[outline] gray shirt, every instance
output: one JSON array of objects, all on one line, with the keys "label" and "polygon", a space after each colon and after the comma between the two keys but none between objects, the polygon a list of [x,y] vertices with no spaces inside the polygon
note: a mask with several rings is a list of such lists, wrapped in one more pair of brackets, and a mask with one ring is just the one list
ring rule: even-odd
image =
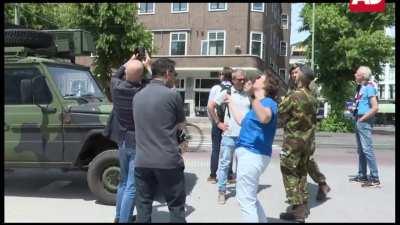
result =
[{"label": "gray shirt", "polygon": [[135,120],[135,131],[136,146],[135,167],[170,169],[184,167],[183,159],[179,151],[177,139],[177,124],[181,123],[185,121],[185,116],[183,106],[183,102],[179,94],[167,87],[160,81],[156,80],[152,80],[146,87],[136,94],[133,100],[133,112]]}]

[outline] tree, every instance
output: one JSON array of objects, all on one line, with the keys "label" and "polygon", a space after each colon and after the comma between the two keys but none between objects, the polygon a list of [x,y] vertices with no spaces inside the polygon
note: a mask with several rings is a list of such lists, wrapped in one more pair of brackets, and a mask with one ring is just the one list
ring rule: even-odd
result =
[{"label": "tree", "polygon": [[[342,118],[343,112],[345,106],[344,102],[354,94],[354,74],[359,65],[364,65],[369,66],[373,72],[373,74],[379,81],[379,76],[382,72],[381,64],[386,62],[394,57],[394,39],[385,35],[385,27],[393,26],[395,17],[394,10],[394,4],[390,3],[386,3],[386,9],[384,13],[351,13],[348,8],[348,4],[340,3],[320,4],[316,4],[315,11],[315,30],[314,39],[316,73],[318,78],[317,82],[321,87],[321,93],[328,101],[331,105],[332,113],[336,115],[335,118]],[[304,30],[311,31],[312,21],[312,4],[309,3],[304,6],[300,16],[303,20],[303,27],[299,30]],[[307,45],[311,46],[311,36],[304,41]],[[308,48],[307,54],[310,59],[311,48]]]},{"label": "tree", "polygon": [[4,10],[6,19],[5,18],[5,22],[9,24],[14,24],[15,11],[14,10],[17,6],[19,11],[20,26],[24,27],[41,30],[42,29],[57,29],[63,23],[60,20],[59,13],[62,12],[62,8],[60,4],[50,3],[43,3],[39,4],[31,3],[7,3]]},{"label": "tree", "polygon": [[122,63],[130,58],[135,47],[142,46],[150,50],[151,48],[151,33],[145,30],[145,27],[137,21],[136,13],[137,11],[136,5],[131,3],[79,3],[77,4],[67,4],[67,7],[61,16],[66,23],[65,27],[72,28],[81,28],[90,32],[93,36],[96,42],[96,55],[98,56],[95,61],[95,74],[97,74],[103,84],[108,84],[110,79],[111,69],[119,67]]}]

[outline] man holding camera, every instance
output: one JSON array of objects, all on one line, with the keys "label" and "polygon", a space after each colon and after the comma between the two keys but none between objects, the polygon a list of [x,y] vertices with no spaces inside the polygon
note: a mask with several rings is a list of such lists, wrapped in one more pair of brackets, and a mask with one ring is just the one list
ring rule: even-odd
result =
[{"label": "man holding camera", "polygon": [[135,134],[132,104],[132,100],[136,93],[140,91],[144,87],[143,78],[144,69],[150,67],[150,59],[148,55],[145,56],[143,61],[139,60],[141,57],[137,50],[131,58],[114,73],[111,79],[111,91],[113,106],[113,110],[103,134],[114,141],[118,144],[118,154],[120,166],[120,174],[121,178],[118,186],[116,206],[116,214],[114,222],[126,223],[134,221],[133,213],[135,202],[134,162],[135,154]]}]

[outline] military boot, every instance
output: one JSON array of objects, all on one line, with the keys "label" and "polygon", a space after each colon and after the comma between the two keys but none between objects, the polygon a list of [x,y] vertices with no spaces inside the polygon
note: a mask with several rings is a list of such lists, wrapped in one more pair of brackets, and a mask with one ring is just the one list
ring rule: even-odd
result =
[{"label": "military boot", "polygon": [[304,223],[307,215],[307,205],[305,204],[301,204],[299,205],[295,205],[288,210],[288,212],[282,213],[280,215],[280,219],[288,220],[292,220],[297,222]]},{"label": "military boot", "polygon": [[318,192],[316,197],[317,201],[325,201],[327,197],[327,193],[332,189],[324,182],[320,184],[319,183],[319,187]]}]

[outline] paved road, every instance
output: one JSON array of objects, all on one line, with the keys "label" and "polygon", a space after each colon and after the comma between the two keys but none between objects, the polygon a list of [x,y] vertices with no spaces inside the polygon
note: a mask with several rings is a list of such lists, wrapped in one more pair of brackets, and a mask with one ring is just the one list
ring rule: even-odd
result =
[{"label": "paved road", "polygon": [[[77,172],[63,173],[56,170],[22,170],[11,173],[5,173],[4,196],[4,222],[112,222],[114,215],[115,207],[98,204],[89,190],[83,172]],[[325,148],[315,154],[320,167],[327,177],[328,184],[333,188],[329,195],[330,199],[323,203],[314,202],[317,186],[309,178],[310,202],[311,213],[306,222],[395,222],[395,151],[376,151],[382,185],[379,189],[366,189],[357,184],[347,182],[348,176],[355,174],[357,157],[355,150],[343,150]],[[228,186],[228,199],[226,205],[217,205],[217,185],[206,182],[209,171],[209,162],[210,152],[185,153],[187,192],[187,222],[240,222],[240,213],[238,204],[234,196],[235,190],[234,185]],[[273,153],[273,159],[261,178],[258,195],[266,211],[270,222],[284,222],[279,219],[279,213],[287,208],[279,165],[279,148],[274,148]],[[153,211],[153,222],[168,222],[168,210],[164,202],[155,201]]]}]

